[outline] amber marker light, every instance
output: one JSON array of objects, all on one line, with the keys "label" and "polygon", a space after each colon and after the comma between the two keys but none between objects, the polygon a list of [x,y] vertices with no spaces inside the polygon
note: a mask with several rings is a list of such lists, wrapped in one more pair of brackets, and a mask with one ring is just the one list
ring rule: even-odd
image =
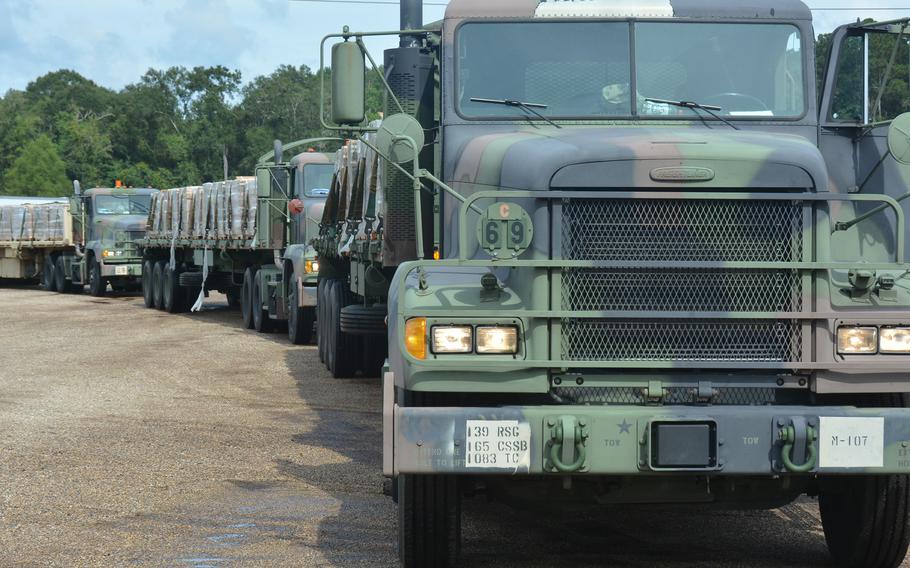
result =
[{"label": "amber marker light", "polygon": [[422,360],[426,359],[427,349],[426,338],[427,324],[425,318],[418,317],[407,320],[405,330],[405,345],[407,350],[414,358]]}]

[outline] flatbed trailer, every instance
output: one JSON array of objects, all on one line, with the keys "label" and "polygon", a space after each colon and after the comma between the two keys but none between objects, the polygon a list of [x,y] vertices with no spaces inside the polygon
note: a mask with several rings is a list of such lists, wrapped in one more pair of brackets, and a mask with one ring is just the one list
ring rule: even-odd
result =
[{"label": "flatbed trailer", "polygon": [[319,265],[314,249],[307,244],[307,235],[313,232],[314,222],[307,219],[320,216],[332,167],[328,155],[312,151],[301,153],[285,164],[277,151],[274,163],[260,164],[254,177],[205,184],[201,186],[164,190],[154,204],[147,221],[150,233],[141,243],[143,295],[146,307],[174,313],[200,310],[210,290],[226,294],[230,307],[240,307],[244,326],[265,333],[287,323],[289,340],[298,345],[312,341],[316,301],[316,282]]}]

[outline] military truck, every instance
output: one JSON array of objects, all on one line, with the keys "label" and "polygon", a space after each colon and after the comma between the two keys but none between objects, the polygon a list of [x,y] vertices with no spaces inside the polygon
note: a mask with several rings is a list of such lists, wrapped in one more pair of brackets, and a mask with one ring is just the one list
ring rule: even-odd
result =
[{"label": "military truck", "polygon": [[65,203],[46,203],[0,206],[0,278],[39,279],[46,290],[64,293],[80,290],[87,284],[93,296],[105,296],[109,284],[116,291],[138,290],[141,267],[136,241],[144,235],[144,225],[150,200],[156,190],[148,188],[95,188],[82,192],[78,182],[74,182],[74,195]]},{"label": "military truck", "polygon": [[309,139],[285,145],[277,142],[273,161],[266,162],[268,155],[262,157],[255,176],[162,191],[154,203],[147,218],[148,234],[141,244],[142,262],[142,288],[146,307],[174,313],[200,310],[209,291],[215,290],[226,294],[230,306],[240,307],[244,326],[264,333],[273,331],[277,324],[287,322],[289,340],[296,344],[311,343],[315,317],[316,283],[320,263],[307,239],[314,237],[334,167],[328,155],[311,150],[298,154],[289,162],[283,162],[283,152],[296,146],[326,142],[322,139]]},{"label": "military truck", "polygon": [[[380,203],[367,238],[339,254],[349,212],[324,218],[320,243],[320,306],[331,315],[319,326],[337,366],[356,344],[364,312],[387,313],[389,355],[384,374],[383,467],[399,509],[400,556],[404,567],[453,565],[460,542],[460,504],[465,495],[565,508],[629,503],[730,504],[749,507],[777,507],[804,495],[817,496],[829,551],[844,566],[897,567],[907,553],[910,506],[910,366],[910,293],[905,200],[910,194],[910,116],[906,99],[883,96],[907,55],[910,20],[847,25],[835,31],[818,91],[811,11],[797,0],[738,3],[682,0],[642,3],[589,0],[450,0],[443,21],[423,27],[419,2],[403,1],[401,31],[331,34],[332,106],[324,125],[364,144],[377,154]],[[361,39],[385,33],[400,36],[401,46],[385,52],[386,119],[376,128],[364,123],[364,63],[376,61]],[[345,203],[345,187],[336,183],[327,201]]]}]

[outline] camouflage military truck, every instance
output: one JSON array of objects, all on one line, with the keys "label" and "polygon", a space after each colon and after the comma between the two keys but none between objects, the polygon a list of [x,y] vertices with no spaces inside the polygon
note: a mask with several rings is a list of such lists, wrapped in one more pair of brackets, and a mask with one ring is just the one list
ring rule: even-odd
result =
[{"label": "camouflage military truck", "polygon": [[216,290],[226,294],[230,305],[240,307],[245,327],[271,333],[276,323],[287,321],[289,339],[296,344],[309,343],[312,339],[316,301],[316,283],[319,265],[314,249],[306,243],[314,236],[334,167],[328,156],[311,150],[297,155],[289,162],[283,162],[282,151],[304,144],[325,142],[318,138],[285,145],[277,144],[273,161],[265,162],[269,155],[261,157],[255,176],[191,187],[164,190],[153,203],[147,219],[148,234],[141,247],[143,259],[142,288],[146,307],[175,313],[200,309],[209,290]]},{"label": "camouflage military truck", "polygon": [[67,203],[6,206],[0,212],[0,248],[3,258],[0,264],[0,278],[40,278],[43,287],[48,291],[73,292],[87,284],[93,296],[105,296],[109,284],[115,291],[138,290],[141,267],[136,241],[144,235],[144,226],[150,200],[157,190],[126,188],[93,188],[82,193],[78,182],[74,182],[74,194]]},{"label": "camouflage military truck", "polygon": [[[774,508],[803,495],[817,496],[831,556],[842,566],[899,566],[908,548],[910,504],[910,293],[905,198],[910,196],[910,115],[906,99],[882,96],[907,55],[910,20],[844,26],[833,33],[830,55],[818,89],[811,13],[799,0],[740,2],[561,0],[450,0],[443,21],[422,27],[418,2],[403,2],[401,46],[385,52],[386,118],[376,129],[364,124],[362,91],[365,62],[374,60],[356,32],[332,35],[332,111],[325,127],[336,127],[376,152],[381,203],[367,238],[339,254],[348,211],[324,219],[319,295],[325,301],[328,353],[357,346],[357,318],[370,309],[388,314],[389,359],[384,376],[384,473],[392,479],[399,512],[400,557],[405,567],[453,565],[460,542],[460,503],[467,494],[558,508],[629,503],[729,504]],[[885,66],[873,66],[872,49],[884,49]],[[328,199],[344,203],[344,187],[335,185]]]}]

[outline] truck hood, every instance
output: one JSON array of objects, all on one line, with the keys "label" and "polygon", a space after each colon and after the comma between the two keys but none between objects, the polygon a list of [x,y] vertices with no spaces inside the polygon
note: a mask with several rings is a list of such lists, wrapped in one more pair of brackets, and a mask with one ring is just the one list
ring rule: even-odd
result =
[{"label": "truck hood", "polygon": [[665,189],[673,187],[729,189],[742,188],[828,190],[826,164],[816,146],[800,136],[750,131],[720,131],[716,129],[617,127],[501,132],[476,137],[468,141],[459,152],[451,182],[455,184],[479,184],[527,190],[570,189],[648,188]]}]

